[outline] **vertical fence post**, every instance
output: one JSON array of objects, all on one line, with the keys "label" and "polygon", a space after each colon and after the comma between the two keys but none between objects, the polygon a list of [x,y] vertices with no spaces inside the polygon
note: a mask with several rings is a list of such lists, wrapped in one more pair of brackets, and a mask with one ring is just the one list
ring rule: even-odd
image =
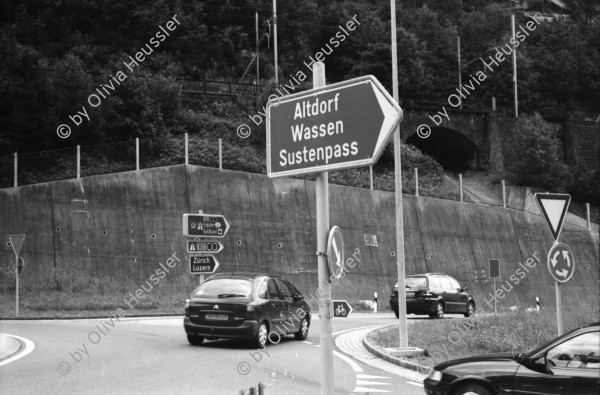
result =
[{"label": "vertical fence post", "polygon": [[370,186],[370,189],[373,190],[373,167],[371,164],[369,167]]},{"label": "vertical fence post", "polygon": [[14,154],[14,187],[16,188],[18,185],[18,179],[17,181],[18,173],[18,154],[16,151]]},{"label": "vertical fence post", "polygon": [[222,170],[222,140],[223,139],[219,138],[219,170]]},{"label": "vertical fence post", "polygon": [[590,204],[588,203],[586,203],[586,211],[587,225],[587,229],[590,230],[591,228],[591,223],[590,208]]},{"label": "vertical fence post", "polygon": [[187,165],[189,164],[188,147],[188,134],[186,131],[185,136],[185,164]]},{"label": "vertical fence post", "polygon": [[459,183],[460,201],[463,202],[463,185],[462,174],[459,174]]},{"label": "vertical fence post", "polygon": [[81,167],[80,164],[81,164],[80,145],[78,145],[76,146],[77,160],[77,174],[76,178],[79,179],[81,175],[80,171]]},{"label": "vertical fence post", "polygon": [[506,195],[505,180],[503,180],[501,181],[502,185],[502,191],[503,203],[503,207],[506,208]]},{"label": "vertical fence post", "polygon": [[418,196],[419,196],[419,183],[418,168],[414,168],[415,178],[415,195]]},{"label": "vertical fence post", "polygon": [[139,138],[136,138],[136,170],[140,170],[139,161]]}]

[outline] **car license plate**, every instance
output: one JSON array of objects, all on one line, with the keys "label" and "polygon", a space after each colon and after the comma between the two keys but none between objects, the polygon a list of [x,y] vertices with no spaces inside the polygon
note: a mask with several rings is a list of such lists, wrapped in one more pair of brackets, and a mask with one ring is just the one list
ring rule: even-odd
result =
[{"label": "car license plate", "polygon": [[209,313],[205,315],[205,318],[208,320],[217,320],[224,321],[228,319],[228,315],[226,314],[217,314]]}]

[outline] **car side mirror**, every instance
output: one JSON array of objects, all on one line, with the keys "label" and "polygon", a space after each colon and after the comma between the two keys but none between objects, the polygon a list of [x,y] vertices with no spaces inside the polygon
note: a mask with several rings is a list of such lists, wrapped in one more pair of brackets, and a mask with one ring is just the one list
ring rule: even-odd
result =
[{"label": "car side mirror", "polygon": [[293,300],[299,302],[299,301],[303,301],[304,299],[304,297],[303,296],[298,294],[299,295],[294,295]]},{"label": "car side mirror", "polygon": [[460,289],[463,291],[467,291],[467,287],[465,286],[464,286]]}]

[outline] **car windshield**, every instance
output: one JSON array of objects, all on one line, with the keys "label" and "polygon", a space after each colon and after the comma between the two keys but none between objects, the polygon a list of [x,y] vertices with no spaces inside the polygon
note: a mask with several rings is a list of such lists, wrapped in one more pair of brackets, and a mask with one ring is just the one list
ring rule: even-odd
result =
[{"label": "car windshield", "polygon": [[251,294],[253,285],[252,281],[244,279],[215,279],[204,282],[198,289],[196,289],[193,295],[195,297],[219,298],[238,297],[246,297]]},{"label": "car windshield", "polygon": [[425,277],[409,277],[405,278],[405,287],[410,288],[426,288],[427,286],[427,282]]}]

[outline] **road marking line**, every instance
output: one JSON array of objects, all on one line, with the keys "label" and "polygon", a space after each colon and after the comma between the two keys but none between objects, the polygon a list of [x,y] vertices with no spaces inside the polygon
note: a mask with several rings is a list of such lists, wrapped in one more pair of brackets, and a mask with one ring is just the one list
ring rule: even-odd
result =
[{"label": "road marking line", "polygon": [[353,392],[372,393],[390,393],[390,391],[385,390],[368,388],[362,387],[357,387],[355,388],[354,388]]},{"label": "road marking line", "polygon": [[390,385],[390,383],[375,382],[371,381],[363,380],[357,380],[357,385]]},{"label": "road marking line", "polygon": [[347,363],[353,369],[355,373],[362,373],[363,369],[353,360],[347,356],[342,354],[337,351],[333,350],[333,354]]},{"label": "road marking line", "polygon": [[0,362],[0,366],[2,366],[15,361],[19,359],[24,357],[32,352],[35,348],[35,344],[31,340],[18,336],[4,333],[2,334],[19,340],[23,342],[25,346],[25,349],[17,354],[4,360]]},{"label": "road marking line", "polygon": [[364,374],[357,374],[357,378],[362,379],[389,379],[389,377],[381,376],[370,375]]}]

